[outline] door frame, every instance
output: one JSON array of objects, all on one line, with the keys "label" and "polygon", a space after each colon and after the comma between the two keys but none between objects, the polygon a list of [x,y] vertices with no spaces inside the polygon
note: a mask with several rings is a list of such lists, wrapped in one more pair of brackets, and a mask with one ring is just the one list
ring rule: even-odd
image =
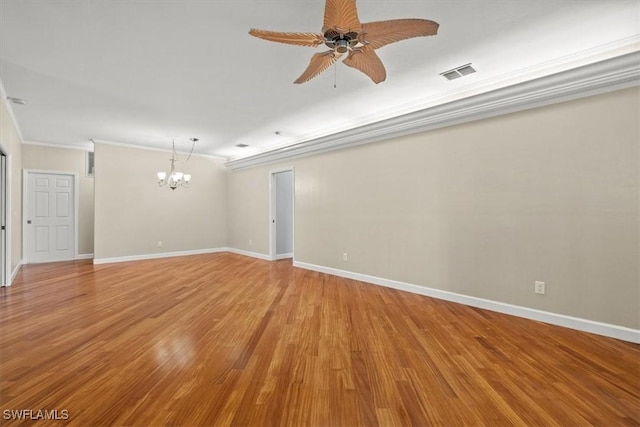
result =
[{"label": "door frame", "polygon": [[73,260],[78,259],[78,244],[79,240],[78,236],[79,228],[79,220],[78,216],[79,210],[79,203],[78,172],[66,171],[57,171],[30,169],[23,169],[23,217],[22,221],[23,225],[22,240],[22,252],[23,264],[28,264],[27,249],[28,240],[27,237],[27,213],[29,196],[28,187],[28,174],[32,173],[71,176],[73,177],[73,188],[74,194],[73,198],[74,224]]},{"label": "door frame", "polygon": [[4,182],[4,188],[0,188],[0,195],[4,200],[1,204],[4,212],[0,214],[4,215],[5,222],[4,239],[0,236],[0,245],[3,245],[2,258],[1,262],[4,262],[4,274],[0,274],[0,286],[10,286],[12,281],[13,275],[11,260],[12,244],[11,232],[12,230],[11,221],[12,215],[11,202],[12,196],[11,175],[11,165],[12,161],[11,156],[0,141],[0,154],[5,157],[5,169],[1,171],[3,175],[1,178]]},{"label": "door frame", "polygon": [[275,221],[276,213],[276,175],[279,173],[288,172],[292,172],[292,245],[293,261],[295,261],[295,167],[285,167],[269,171],[269,259],[273,261],[277,260],[276,235],[276,225]]}]

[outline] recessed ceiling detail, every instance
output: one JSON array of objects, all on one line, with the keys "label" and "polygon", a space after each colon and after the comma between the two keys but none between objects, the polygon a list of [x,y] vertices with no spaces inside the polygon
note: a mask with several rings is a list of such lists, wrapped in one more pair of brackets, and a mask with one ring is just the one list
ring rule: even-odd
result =
[{"label": "recessed ceiling detail", "polygon": [[449,80],[454,80],[476,72],[476,70],[472,67],[471,63],[466,64],[439,74]]},{"label": "recessed ceiling detail", "polygon": [[636,52],[515,85],[498,89],[392,118],[383,121],[308,141],[292,146],[280,148],[243,158],[229,161],[225,165],[231,169],[235,170],[332,151],[426,131],[476,120],[533,108],[619,89],[637,86],[640,79],[640,52]]},{"label": "recessed ceiling detail", "polygon": [[[172,1],[38,1],[0,0],[0,96],[23,141],[90,150],[89,137],[101,142],[155,149],[167,146],[170,136],[181,135],[185,147],[192,131],[200,137],[193,154],[223,157],[233,161],[318,140],[379,122],[517,84],[638,51],[640,40],[637,17],[638,2],[629,0],[519,1],[464,1],[423,1],[409,0],[356,2],[359,17],[365,23],[404,18],[427,18],[440,23],[437,38],[412,38],[375,50],[389,75],[384,84],[375,86],[360,72],[352,72],[338,63],[303,86],[291,84],[309,64],[312,54],[332,50],[323,43],[314,49],[268,42],[245,34],[251,28],[314,32],[322,36],[324,1],[196,0]],[[439,73],[470,62],[476,73],[466,79],[446,80]],[[27,101],[27,105],[16,105],[6,97],[10,95]],[[182,31],[183,23],[189,23],[190,31]],[[243,142],[248,148],[234,146]]]}]

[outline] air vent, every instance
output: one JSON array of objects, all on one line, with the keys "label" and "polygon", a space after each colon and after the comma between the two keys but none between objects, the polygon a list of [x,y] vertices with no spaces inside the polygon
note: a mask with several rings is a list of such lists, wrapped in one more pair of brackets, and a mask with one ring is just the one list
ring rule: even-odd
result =
[{"label": "air vent", "polygon": [[250,145],[241,143],[240,144],[236,144],[235,147],[244,148],[248,147]]},{"label": "air vent", "polygon": [[10,97],[9,95],[6,99],[14,103],[15,104],[22,105],[26,105],[27,102],[23,99],[15,97]]},{"label": "air vent", "polygon": [[453,80],[477,72],[471,65],[471,63],[469,63],[444,72],[439,74],[449,80]]}]

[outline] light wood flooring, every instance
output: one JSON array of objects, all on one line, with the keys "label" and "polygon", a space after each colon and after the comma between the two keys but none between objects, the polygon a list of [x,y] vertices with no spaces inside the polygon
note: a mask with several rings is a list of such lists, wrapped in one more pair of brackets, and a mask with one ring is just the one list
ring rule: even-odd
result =
[{"label": "light wood flooring", "polygon": [[533,426],[640,425],[640,346],[633,344],[292,267],[289,260],[270,262],[225,253],[95,266],[88,261],[23,266],[12,287],[0,289],[0,425],[50,425],[45,421],[6,421],[7,410],[67,410],[69,419],[56,425],[215,426],[401,426],[522,425]]}]

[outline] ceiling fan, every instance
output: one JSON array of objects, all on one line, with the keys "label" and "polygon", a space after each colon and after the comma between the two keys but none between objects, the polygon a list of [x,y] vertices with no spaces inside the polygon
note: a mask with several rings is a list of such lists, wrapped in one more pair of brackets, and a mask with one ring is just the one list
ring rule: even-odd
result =
[{"label": "ceiling fan", "polygon": [[362,72],[368,76],[377,84],[386,79],[386,71],[375,50],[385,45],[413,37],[428,36],[437,34],[439,24],[433,21],[422,19],[399,19],[364,23],[360,23],[357,15],[356,0],[326,0],[322,33],[278,32],[256,29],[252,29],[248,32],[253,36],[271,41],[302,46],[316,47],[324,43],[330,50],[313,55],[308,67],[294,83],[298,84],[306,82],[320,74],[336,62],[343,54],[348,53],[343,63]]}]

